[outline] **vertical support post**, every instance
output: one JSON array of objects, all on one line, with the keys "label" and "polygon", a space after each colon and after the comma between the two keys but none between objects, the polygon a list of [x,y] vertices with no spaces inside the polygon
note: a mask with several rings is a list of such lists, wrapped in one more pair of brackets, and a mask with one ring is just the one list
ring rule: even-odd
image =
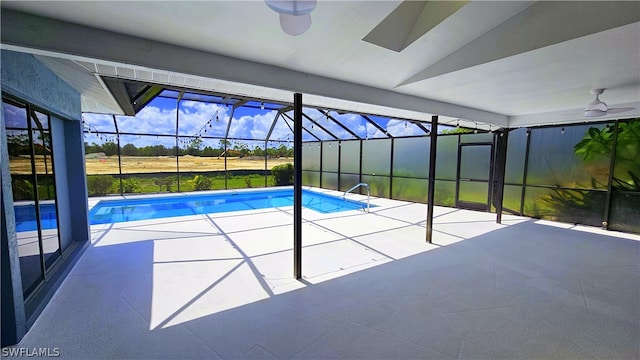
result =
[{"label": "vertical support post", "polygon": [[430,140],[429,167],[428,192],[427,207],[426,232],[426,243],[432,243],[433,222],[434,202],[435,183],[436,165],[436,160],[438,124],[438,116],[433,114],[431,121],[431,135],[430,133],[431,141]]},{"label": "vertical support post", "polygon": [[227,125],[224,138],[224,149],[223,153],[224,159],[224,167],[225,185],[225,189],[228,189],[228,176],[227,161],[228,139],[231,123],[233,120],[235,109],[240,106],[245,102],[243,101],[233,104],[232,109]]},{"label": "vertical support post", "polygon": [[339,139],[337,144],[338,148],[338,162],[337,166],[338,180],[338,191],[341,191],[341,142]]},{"label": "vertical support post", "polygon": [[494,180],[494,197],[497,216],[496,217],[496,223],[501,224],[503,205],[505,174],[507,151],[508,137],[509,133],[508,129],[502,129],[497,137],[496,163]]},{"label": "vertical support post", "polygon": [[324,144],[321,140],[319,143],[320,153],[320,159],[319,178],[319,186],[320,188],[324,188],[323,183],[323,158]]},{"label": "vertical support post", "polygon": [[182,90],[178,96],[176,100],[176,131],[175,135],[176,139],[176,181],[178,184],[178,192],[180,192],[180,143],[178,139],[178,135],[180,126],[180,100],[182,100],[182,95],[184,95],[184,90]]},{"label": "vertical support post", "polygon": [[455,135],[457,139],[457,147],[456,168],[455,191],[454,200],[455,208],[459,208],[459,199],[460,185],[461,163],[462,156],[461,143],[461,136],[462,135],[459,134]]},{"label": "vertical support post", "polygon": [[394,156],[395,138],[391,138],[390,154],[389,183],[389,198],[393,200],[393,179],[394,173],[393,175],[394,161]]},{"label": "vertical support post", "polygon": [[177,187],[177,191],[180,192],[180,181],[179,158],[179,140],[178,136],[179,132],[179,111],[181,99],[184,93],[183,89],[176,100],[176,124],[175,139],[176,147],[175,151],[176,159],[176,173]]},{"label": "vertical support post", "polygon": [[123,185],[122,174],[121,153],[120,134],[117,123],[116,115],[112,115],[114,123],[114,127],[116,131],[117,147],[118,164],[119,170],[118,176],[119,180],[119,184],[120,194],[122,197],[123,193]]},{"label": "vertical support post", "polygon": [[615,165],[618,133],[619,129],[619,121],[615,119],[613,130],[614,132],[612,144],[609,172],[607,192],[606,196],[604,213],[603,217],[602,228],[608,231],[609,224],[610,210],[612,198],[613,185],[613,177]]},{"label": "vertical support post", "polygon": [[[224,149],[223,153],[224,157],[224,176],[225,190],[228,189],[228,182],[227,163],[227,149],[228,151],[227,142],[227,138],[225,135],[224,142]],[[229,123],[231,120],[230,118]]]},{"label": "vertical support post", "polygon": [[295,93],[294,96],[294,197],[294,207],[293,211],[294,219],[294,242],[293,246],[294,262],[294,278],[298,280],[302,279],[302,93]]},{"label": "vertical support post", "polygon": [[523,216],[525,196],[526,194],[527,178],[528,170],[529,154],[530,148],[531,130],[529,127],[526,131],[527,140],[526,143],[525,156],[525,160],[523,172],[522,185],[520,204],[519,215]]},{"label": "vertical support post", "polygon": [[[362,167],[363,153],[363,141],[366,141],[362,139],[359,142],[359,176],[358,183],[362,183],[363,182],[362,177],[362,173],[363,165]],[[360,188],[358,191],[359,191],[360,194]]]},{"label": "vertical support post", "polygon": [[176,134],[175,141],[175,148],[176,166],[176,170],[177,178],[176,176],[177,184],[177,191],[180,192],[180,179],[179,160],[179,149],[180,145],[179,142],[179,138]]},{"label": "vertical support post", "polygon": [[268,154],[267,152],[268,140],[265,140],[264,147],[264,170],[265,168],[264,176],[264,187],[266,188],[268,185],[268,179],[267,181],[268,175],[268,168],[267,170],[268,164]]}]

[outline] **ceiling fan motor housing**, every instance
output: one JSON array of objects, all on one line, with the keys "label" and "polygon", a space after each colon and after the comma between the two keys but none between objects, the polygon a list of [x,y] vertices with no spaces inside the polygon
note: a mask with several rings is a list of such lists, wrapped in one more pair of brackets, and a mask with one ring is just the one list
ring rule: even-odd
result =
[{"label": "ceiling fan motor housing", "polygon": [[591,89],[591,93],[597,97],[590,103],[588,105],[585,109],[584,115],[587,117],[594,117],[603,116],[607,114],[608,108],[607,104],[603,102],[599,99],[599,95],[603,93],[605,89]]}]

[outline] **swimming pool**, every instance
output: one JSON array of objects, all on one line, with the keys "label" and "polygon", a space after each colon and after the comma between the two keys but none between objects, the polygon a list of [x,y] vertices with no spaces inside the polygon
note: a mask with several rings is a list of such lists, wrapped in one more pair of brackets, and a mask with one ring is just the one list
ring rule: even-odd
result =
[{"label": "swimming pool", "polygon": [[[26,205],[18,205],[14,206],[14,211],[16,223],[16,231],[19,232],[37,230],[35,206],[34,204],[28,204]],[[56,208],[55,204],[44,204],[40,203],[40,213],[42,229],[53,229],[57,227]]]},{"label": "swimming pool", "polygon": [[[265,190],[184,195],[129,199],[100,200],[89,212],[90,225],[171,217],[246,210],[293,206],[293,189],[287,189]],[[307,190],[303,190],[302,202],[304,207],[324,214],[352,210],[357,210],[367,208],[365,203],[354,201]],[[14,207],[17,231],[29,231],[36,230],[35,209],[34,205],[22,205]],[[43,223],[43,229],[56,228],[55,206],[41,206],[41,217],[48,220]]]},{"label": "swimming pool", "polygon": [[[101,224],[170,217],[247,210],[293,206],[293,192],[290,188],[283,190],[267,190],[240,192],[217,194],[174,196],[155,198],[116,200],[101,200],[90,212],[90,224]],[[333,213],[342,211],[362,209],[367,205],[353,200],[348,200],[311,191],[303,190],[302,202],[304,207],[322,213]]]}]

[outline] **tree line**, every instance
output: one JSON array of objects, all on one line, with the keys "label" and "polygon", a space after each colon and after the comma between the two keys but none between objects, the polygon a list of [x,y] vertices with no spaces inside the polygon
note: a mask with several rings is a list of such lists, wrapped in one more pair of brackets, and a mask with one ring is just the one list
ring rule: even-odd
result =
[{"label": "tree line", "polygon": [[[220,140],[218,147],[204,146],[202,140],[196,139],[188,144],[185,148],[173,146],[169,147],[160,144],[137,147],[129,142],[121,147],[120,152],[121,156],[173,156],[177,155],[182,156],[187,155],[209,157],[246,157],[250,156],[265,157],[265,151],[260,145],[251,150],[246,143],[238,142],[232,143],[227,140]],[[85,154],[98,153],[103,153],[107,156],[113,156],[118,154],[118,145],[114,142],[106,142],[102,144],[90,143],[84,142]],[[285,144],[281,144],[278,148],[267,148],[266,152],[268,157],[293,157],[293,148],[289,148]]]}]

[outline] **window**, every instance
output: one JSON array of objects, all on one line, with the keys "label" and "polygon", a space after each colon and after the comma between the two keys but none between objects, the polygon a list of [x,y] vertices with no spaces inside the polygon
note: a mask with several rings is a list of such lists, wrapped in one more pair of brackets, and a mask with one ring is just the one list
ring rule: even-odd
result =
[{"label": "window", "polygon": [[14,205],[14,210],[16,221],[17,242],[22,278],[23,294],[26,299],[45,278],[48,271],[61,254],[60,239],[58,229],[56,191],[54,172],[54,159],[49,122],[50,116],[37,110],[27,104],[23,104],[3,99],[3,110],[5,122]]}]

